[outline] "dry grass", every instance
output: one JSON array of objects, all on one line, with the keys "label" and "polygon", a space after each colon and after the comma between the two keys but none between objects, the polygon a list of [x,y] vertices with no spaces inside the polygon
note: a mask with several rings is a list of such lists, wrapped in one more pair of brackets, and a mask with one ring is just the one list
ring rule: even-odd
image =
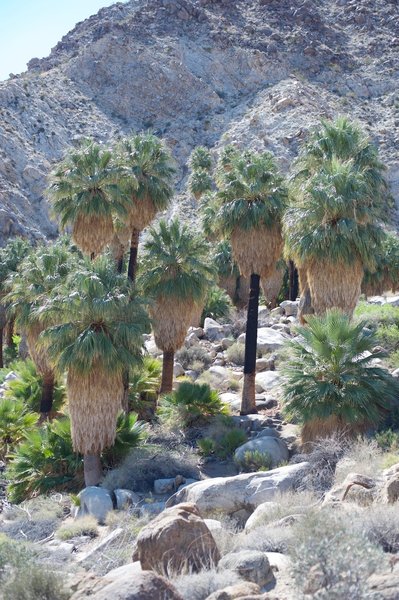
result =
[{"label": "dry grass", "polygon": [[95,517],[89,515],[87,516],[83,516],[72,521],[63,523],[60,528],[56,532],[56,537],[61,540],[65,541],[80,536],[88,536],[92,538],[97,537],[99,532],[97,521]]},{"label": "dry grass", "polygon": [[236,342],[227,349],[226,353],[228,361],[236,365],[240,366],[244,366],[245,350],[245,344],[240,343]]},{"label": "dry grass", "polygon": [[377,477],[384,468],[384,460],[387,455],[378,445],[378,443],[374,440],[360,439],[349,445],[343,457],[337,462],[335,477],[335,483],[338,484],[342,482],[350,472],[354,472],[371,477]]},{"label": "dry grass", "polygon": [[153,220],[157,214],[157,210],[151,198],[148,196],[140,199],[133,195],[132,199],[132,203],[129,209],[129,216],[130,228],[135,229],[141,231],[147,227]]},{"label": "dry grass", "polygon": [[276,303],[278,295],[282,286],[285,272],[285,269],[283,268],[274,267],[274,269],[267,278],[262,279],[261,284],[264,296],[266,301],[272,308],[276,306]]},{"label": "dry grass", "polygon": [[90,255],[93,253],[96,255],[101,253],[103,249],[107,246],[113,237],[114,229],[113,223],[111,215],[90,215],[80,214],[73,224],[72,237],[74,241],[84,253]]},{"label": "dry grass", "polygon": [[233,255],[242,275],[249,277],[253,272],[265,279],[272,274],[276,263],[282,254],[283,242],[280,225],[268,229],[265,225],[248,230],[244,230],[239,228],[234,229],[231,235],[231,243]]},{"label": "dry grass", "polygon": [[112,446],[116,433],[116,424],[118,412],[121,410],[124,391],[121,372],[106,373],[100,368],[93,367],[89,374],[83,376],[70,368],[67,378],[67,387],[72,430],[72,438],[74,450],[84,454],[98,454],[105,448]]},{"label": "dry grass", "polygon": [[26,336],[29,353],[39,373],[43,375],[49,374],[53,372],[48,356],[47,351],[43,345],[38,343],[39,336],[46,327],[42,324],[37,323],[37,324],[31,326],[26,329]]},{"label": "dry grass", "polygon": [[154,331],[155,342],[157,347],[165,351],[172,350],[176,350],[182,346],[184,342],[194,314],[196,309],[196,304],[188,300],[183,301],[176,297],[169,297],[167,298],[159,298],[149,309]]},{"label": "dry grass", "polygon": [[255,528],[269,526],[275,522],[288,516],[305,514],[320,501],[312,491],[305,490],[296,492],[290,491],[282,493],[276,495],[267,512],[260,515],[258,520],[254,524],[252,528]]},{"label": "dry grass", "polygon": [[215,569],[210,570],[205,570],[199,573],[191,573],[179,577],[173,580],[173,585],[185,600],[206,600],[210,594],[214,592],[235,584],[241,581],[238,575],[232,571],[225,571],[219,572]]},{"label": "dry grass", "polygon": [[362,264],[359,260],[355,260],[350,264],[342,263],[332,263],[326,260],[320,261],[312,261],[307,264],[307,276],[314,310],[317,315],[324,314],[326,310],[334,307],[340,309],[351,317],[355,308],[361,293],[361,285],[364,273]]}]

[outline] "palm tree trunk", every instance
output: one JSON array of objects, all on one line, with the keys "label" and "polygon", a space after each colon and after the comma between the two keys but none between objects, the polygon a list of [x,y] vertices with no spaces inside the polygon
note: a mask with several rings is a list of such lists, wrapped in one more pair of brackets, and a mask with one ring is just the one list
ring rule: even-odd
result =
[{"label": "palm tree trunk", "polygon": [[123,385],[124,393],[123,391],[122,408],[126,415],[129,411],[129,369],[124,369],[122,373]]},{"label": "palm tree trunk", "polygon": [[101,458],[99,454],[84,454],[84,478],[86,487],[91,486],[95,486],[99,484],[101,480],[103,475],[103,471],[101,462]]},{"label": "palm tree trunk", "polygon": [[289,259],[288,263],[289,275],[289,300],[293,301],[297,300],[299,288],[298,277],[298,273],[293,261]]},{"label": "palm tree trunk", "polygon": [[251,414],[256,412],[255,394],[256,360],[257,354],[257,338],[258,316],[259,297],[260,287],[260,275],[251,273],[250,288],[247,316],[245,348],[244,377],[244,381],[240,412],[241,415]]},{"label": "palm tree trunk", "polygon": [[174,350],[167,350],[163,352],[163,359],[162,376],[160,394],[172,392],[173,386],[173,380],[174,358]]},{"label": "palm tree trunk", "polygon": [[132,231],[130,252],[128,270],[128,277],[133,283],[136,277],[137,263],[138,246],[139,242],[140,231],[134,228]]},{"label": "palm tree trunk", "polygon": [[2,368],[4,367],[3,354],[3,335],[4,329],[2,326],[0,329],[0,368]]},{"label": "palm tree trunk", "polygon": [[43,375],[42,390],[42,395],[40,405],[41,420],[47,419],[50,412],[51,412],[53,404],[54,388],[54,372],[48,372]]},{"label": "palm tree trunk", "polygon": [[7,323],[6,334],[6,343],[7,347],[12,348],[16,347],[15,346],[13,339],[14,331],[14,318],[10,318]]}]

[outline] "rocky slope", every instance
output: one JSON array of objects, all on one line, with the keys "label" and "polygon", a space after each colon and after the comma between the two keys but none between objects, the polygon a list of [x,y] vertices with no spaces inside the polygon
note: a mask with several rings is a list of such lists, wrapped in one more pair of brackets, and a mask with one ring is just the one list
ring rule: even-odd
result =
[{"label": "rocky slope", "polygon": [[320,117],[346,113],[358,119],[378,144],[386,162],[393,193],[399,200],[399,159],[396,152],[399,135],[399,13],[397,0],[236,0],[130,0],[101,10],[63,37],[46,59],[31,59],[27,72],[0,83],[0,244],[9,236],[21,234],[31,237],[54,236],[57,230],[48,215],[48,207],[43,196],[47,174],[52,162],[60,158],[65,148],[82,136],[90,135],[102,140],[136,130],[149,128],[168,139],[180,166],[178,186],[185,180],[185,159],[197,143],[215,146],[232,141],[275,152],[283,169],[288,167],[307,131]]}]

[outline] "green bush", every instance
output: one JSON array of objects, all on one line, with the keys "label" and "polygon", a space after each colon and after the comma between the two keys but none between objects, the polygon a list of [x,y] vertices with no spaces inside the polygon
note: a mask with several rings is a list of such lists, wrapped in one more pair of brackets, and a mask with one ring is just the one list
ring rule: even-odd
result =
[{"label": "green bush", "polygon": [[27,408],[21,400],[13,399],[6,397],[0,398],[0,457],[3,461],[19,442],[24,438],[25,434],[32,430],[35,426],[38,419],[38,415],[27,411]]},{"label": "green bush", "polygon": [[158,413],[162,421],[170,424],[184,427],[188,427],[206,422],[212,417],[219,414],[228,414],[228,407],[222,403],[217,392],[212,390],[208,384],[198,384],[186,382],[182,382],[176,391],[161,397]]},{"label": "green bush", "polygon": [[139,420],[151,420],[154,416],[160,384],[162,365],[161,361],[150,356],[144,357],[142,366],[138,369],[134,370],[131,376],[129,386],[129,410],[137,413]]},{"label": "green bush", "polygon": [[246,451],[241,459],[236,458],[235,461],[241,472],[248,472],[267,471],[271,469],[272,465],[272,459],[269,453],[257,450],[251,451]]},{"label": "green bush", "polygon": [[364,329],[364,322],[356,323],[351,322],[348,316],[336,310],[331,310],[323,317],[308,316],[308,325],[297,329],[300,337],[288,343],[293,355],[285,363],[283,371],[285,377],[284,388],[284,412],[290,418],[303,423],[302,438],[307,441],[326,436],[334,431],[344,431],[350,429],[354,432],[376,425],[381,421],[383,414],[395,407],[398,403],[399,382],[384,369],[374,365],[373,360],[384,355],[373,350],[377,344],[376,336]]},{"label": "green bush", "polygon": [[198,345],[193,346],[189,348],[182,347],[176,354],[176,359],[182,366],[185,370],[192,369],[197,362],[197,366],[202,365],[201,370],[210,365],[212,360],[207,351],[202,347]]},{"label": "green bush", "polygon": [[146,436],[145,424],[137,420],[137,414],[133,413],[126,414],[120,413],[117,418],[116,433],[115,441],[113,446],[105,450],[103,454],[103,461],[107,467],[113,467],[125,458],[132,448],[139,446],[144,440]]},{"label": "green bush", "polygon": [[[40,413],[40,404],[42,393],[42,377],[37,371],[35,364],[30,360],[23,361],[19,360],[9,366],[17,374],[17,379],[11,380],[7,385],[7,389],[5,395],[8,398],[21,400],[30,411]],[[59,411],[64,403],[66,394],[64,385],[56,384],[54,388],[53,406],[52,411]]]},{"label": "green bush", "polygon": [[197,444],[200,451],[204,456],[209,456],[213,454],[222,460],[229,459],[237,448],[247,441],[247,434],[241,429],[234,427],[234,422],[230,422],[228,418],[223,419],[219,418],[217,426],[215,423],[212,427],[208,428],[208,432],[211,437],[205,437],[198,440]]},{"label": "green bush", "polygon": [[245,344],[238,342],[236,342],[227,349],[226,353],[228,361],[236,365],[240,366],[244,366],[245,354]]},{"label": "green bush", "polygon": [[[399,451],[399,431],[392,431],[392,429],[388,429],[375,434],[375,438],[378,444],[383,450],[392,451]],[[399,463],[399,456],[398,461]]]},{"label": "green bush", "polygon": [[5,600],[68,600],[70,594],[64,587],[59,575],[51,572],[43,568],[43,565],[35,565],[28,570],[21,568],[15,574],[6,584],[3,589],[3,594],[2,598]]},{"label": "green bush", "polygon": [[207,295],[205,305],[201,317],[201,327],[204,324],[205,318],[209,317],[217,321],[223,321],[228,318],[232,307],[232,302],[226,292],[218,287],[216,286],[211,288]]}]

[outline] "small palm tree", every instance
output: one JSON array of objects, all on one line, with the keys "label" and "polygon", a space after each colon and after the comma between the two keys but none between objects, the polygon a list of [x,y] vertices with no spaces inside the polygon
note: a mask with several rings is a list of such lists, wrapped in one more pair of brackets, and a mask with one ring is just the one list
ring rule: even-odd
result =
[{"label": "small palm tree", "polygon": [[399,383],[384,369],[374,365],[374,359],[379,358],[383,355],[373,350],[377,343],[375,336],[364,329],[364,323],[353,324],[347,316],[334,308],[323,317],[309,316],[307,326],[298,328],[299,337],[289,342],[291,353],[283,371],[285,377],[284,390],[284,411],[290,417],[302,423],[302,442],[308,442],[320,437],[327,437],[336,432],[355,435],[371,426],[375,427],[393,403],[398,403]]},{"label": "small palm tree", "polygon": [[380,250],[375,256],[376,268],[374,272],[367,269],[365,271],[362,286],[362,292],[368,295],[380,295],[387,291],[395,292],[399,287],[399,237],[394,233],[387,233],[382,242]]},{"label": "small palm tree", "polygon": [[160,392],[164,393],[172,391],[174,354],[183,344],[194,314],[198,308],[203,306],[207,291],[212,284],[214,273],[209,260],[209,249],[207,243],[199,236],[190,232],[187,227],[175,220],[169,225],[164,221],[160,221],[158,229],[151,229],[149,238],[146,242],[141,282],[145,295],[151,299],[150,309],[156,344],[163,352],[163,368]]},{"label": "small palm tree", "polygon": [[140,232],[150,224],[158,212],[166,209],[174,193],[172,182],[175,171],[171,155],[164,143],[154,135],[146,133],[136,135],[128,139],[122,140],[118,147],[119,163],[132,177],[138,183],[136,188],[128,194],[128,211],[125,223],[130,229],[130,255],[128,269],[128,278],[134,282],[136,276],[138,247]]},{"label": "small palm tree", "polygon": [[100,253],[112,239],[114,232],[113,217],[119,215],[122,219],[127,215],[124,191],[136,188],[136,182],[133,176],[114,164],[112,152],[90,140],[84,140],[78,148],[69,150],[64,158],[55,168],[51,174],[48,195],[53,207],[54,212],[60,217],[60,226],[72,225],[72,238],[82,251],[92,257]]},{"label": "small palm tree", "polygon": [[213,180],[211,174],[212,164],[212,160],[210,152],[207,148],[199,146],[193,150],[190,156],[188,164],[191,171],[188,182],[188,189],[197,201],[206,193],[211,191],[213,186]]},{"label": "small palm tree", "polygon": [[[314,219],[314,235],[320,238],[323,228],[326,236],[330,227],[330,242],[336,232],[338,241],[339,236],[347,238],[342,242],[348,247],[351,227],[356,223],[355,238],[361,235],[363,244],[368,245],[366,232],[357,230],[358,226],[373,224],[386,219],[390,211],[390,200],[387,184],[383,176],[385,168],[379,159],[376,149],[358,125],[343,116],[333,121],[324,121],[313,133],[303,149],[294,167],[292,182],[293,210],[287,214],[286,229],[288,241],[288,253],[295,261],[300,272],[302,303],[300,314],[313,311],[312,283],[317,286],[316,312],[321,312],[330,306],[340,306],[350,312],[351,306],[359,290],[359,279],[361,275],[363,257],[356,252],[348,263],[341,257],[334,256],[334,248],[329,259],[329,247],[325,247],[322,261],[316,260],[316,253],[312,253],[311,264],[307,264],[305,251],[301,256],[295,255],[295,243],[291,245],[291,238],[300,236],[303,224],[307,221],[307,232],[304,236],[303,244],[310,243],[309,220]],[[332,298],[326,287],[334,289],[338,284],[338,296],[348,295],[346,309],[342,298],[335,304],[337,298]],[[324,192],[330,194],[330,201],[326,207],[324,194],[318,197],[317,189],[309,190],[313,183],[313,187],[321,184],[324,188]],[[303,195],[308,196],[313,195],[312,207],[307,200],[304,207],[301,206]],[[339,286],[342,267],[345,271],[344,284],[347,291],[342,292],[344,286]],[[339,177],[346,177],[346,186],[338,181]],[[324,280],[318,288],[317,281],[320,274]],[[324,293],[328,294],[324,304],[321,298]],[[327,182],[328,176],[333,177],[334,181]],[[373,234],[369,242],[374,246]],[[347,200],[351,207],[344,207]],[[353,269],[353,277],[349,276]],[[324,182],[319,181],[324,176]],[[326,208],[325,215],[322,208]]]},{"label": "small palm tree", "polygon": [[256,411],[255,398],[255,387],[257,344],[257,333],[260,278],[267,279],[273,272],[282,252],[283,242],[281,232],[281,220],[286,200],[286,190],[282,178],[278,173],[273,157],[270,153],[258,154],[246,151],[240,154],[236,151],[231,151],[223,168],[218,167],[218,191],[219,210],[216,217],[218,227],[225,237],[230,240],[234,259],[239,267],[241,275],[250,277],[250,293],[248,305],[244,373],[244,382],[241,409],[242,415]]},{"label": "small palm tree", "polygon": [[353,160],[343,161],[336,158],[324,162],[322,170],[314,175],[302,190],[302,195],[296,204],[287,211],[285,219],[285,228],[288,251],[302,272],[301,279],[305,276],[310,293],[315,314],[322,314],[329,308],[338,307],[351,316],[359,298],[364,269],[375,270],[375,258],[383,238],[383,231],[376,218],[370,220],[371,209],[367,200],[368,194],[368,183],[365,173],[355,168]]},{"label": "small palm tree", "polygon": [[54,370],[47,352],[38,342],[40,334],[48,325],[57,323],[58,315],[54,313],[50,315],[44,321],[40,314],[42,307],[47,303],[53,292],[65,283],[68,275],[78,265],[79,255],[72,252],[64,239],[52,246],[40,246],[29,254],[22,262],[17,272],[11,275],[7,283],[10,290],[5,300],[10,304],[9,311],[15,318],[16,324],[26,335],[30,355],[42,377],[42,396],[40,404],[40,411],[43,418],[47,418],[52,409],[55,381]]},{"label": "small palm tree", "polygon": [[67,389],[72,428],[72,437],[74,450],[84,455],[85,485],[97,485],[102,475],[100,454],[115,442],[117,415],[121,408],[124,393],[123,374],[131,366],[137,365],[142,360],[143,342],[143,333],[149,329],[149,321],[141,302],[135,297],[130,286],[122,276],[116,273],[112,265],[103,257],[94,263],[78,270],[68,281],[70,293],[56,299],[48,307],[49,313],[58,313],[61,324],[47,329],[42,336],[43,342],[59,373],[67,372]]}]

